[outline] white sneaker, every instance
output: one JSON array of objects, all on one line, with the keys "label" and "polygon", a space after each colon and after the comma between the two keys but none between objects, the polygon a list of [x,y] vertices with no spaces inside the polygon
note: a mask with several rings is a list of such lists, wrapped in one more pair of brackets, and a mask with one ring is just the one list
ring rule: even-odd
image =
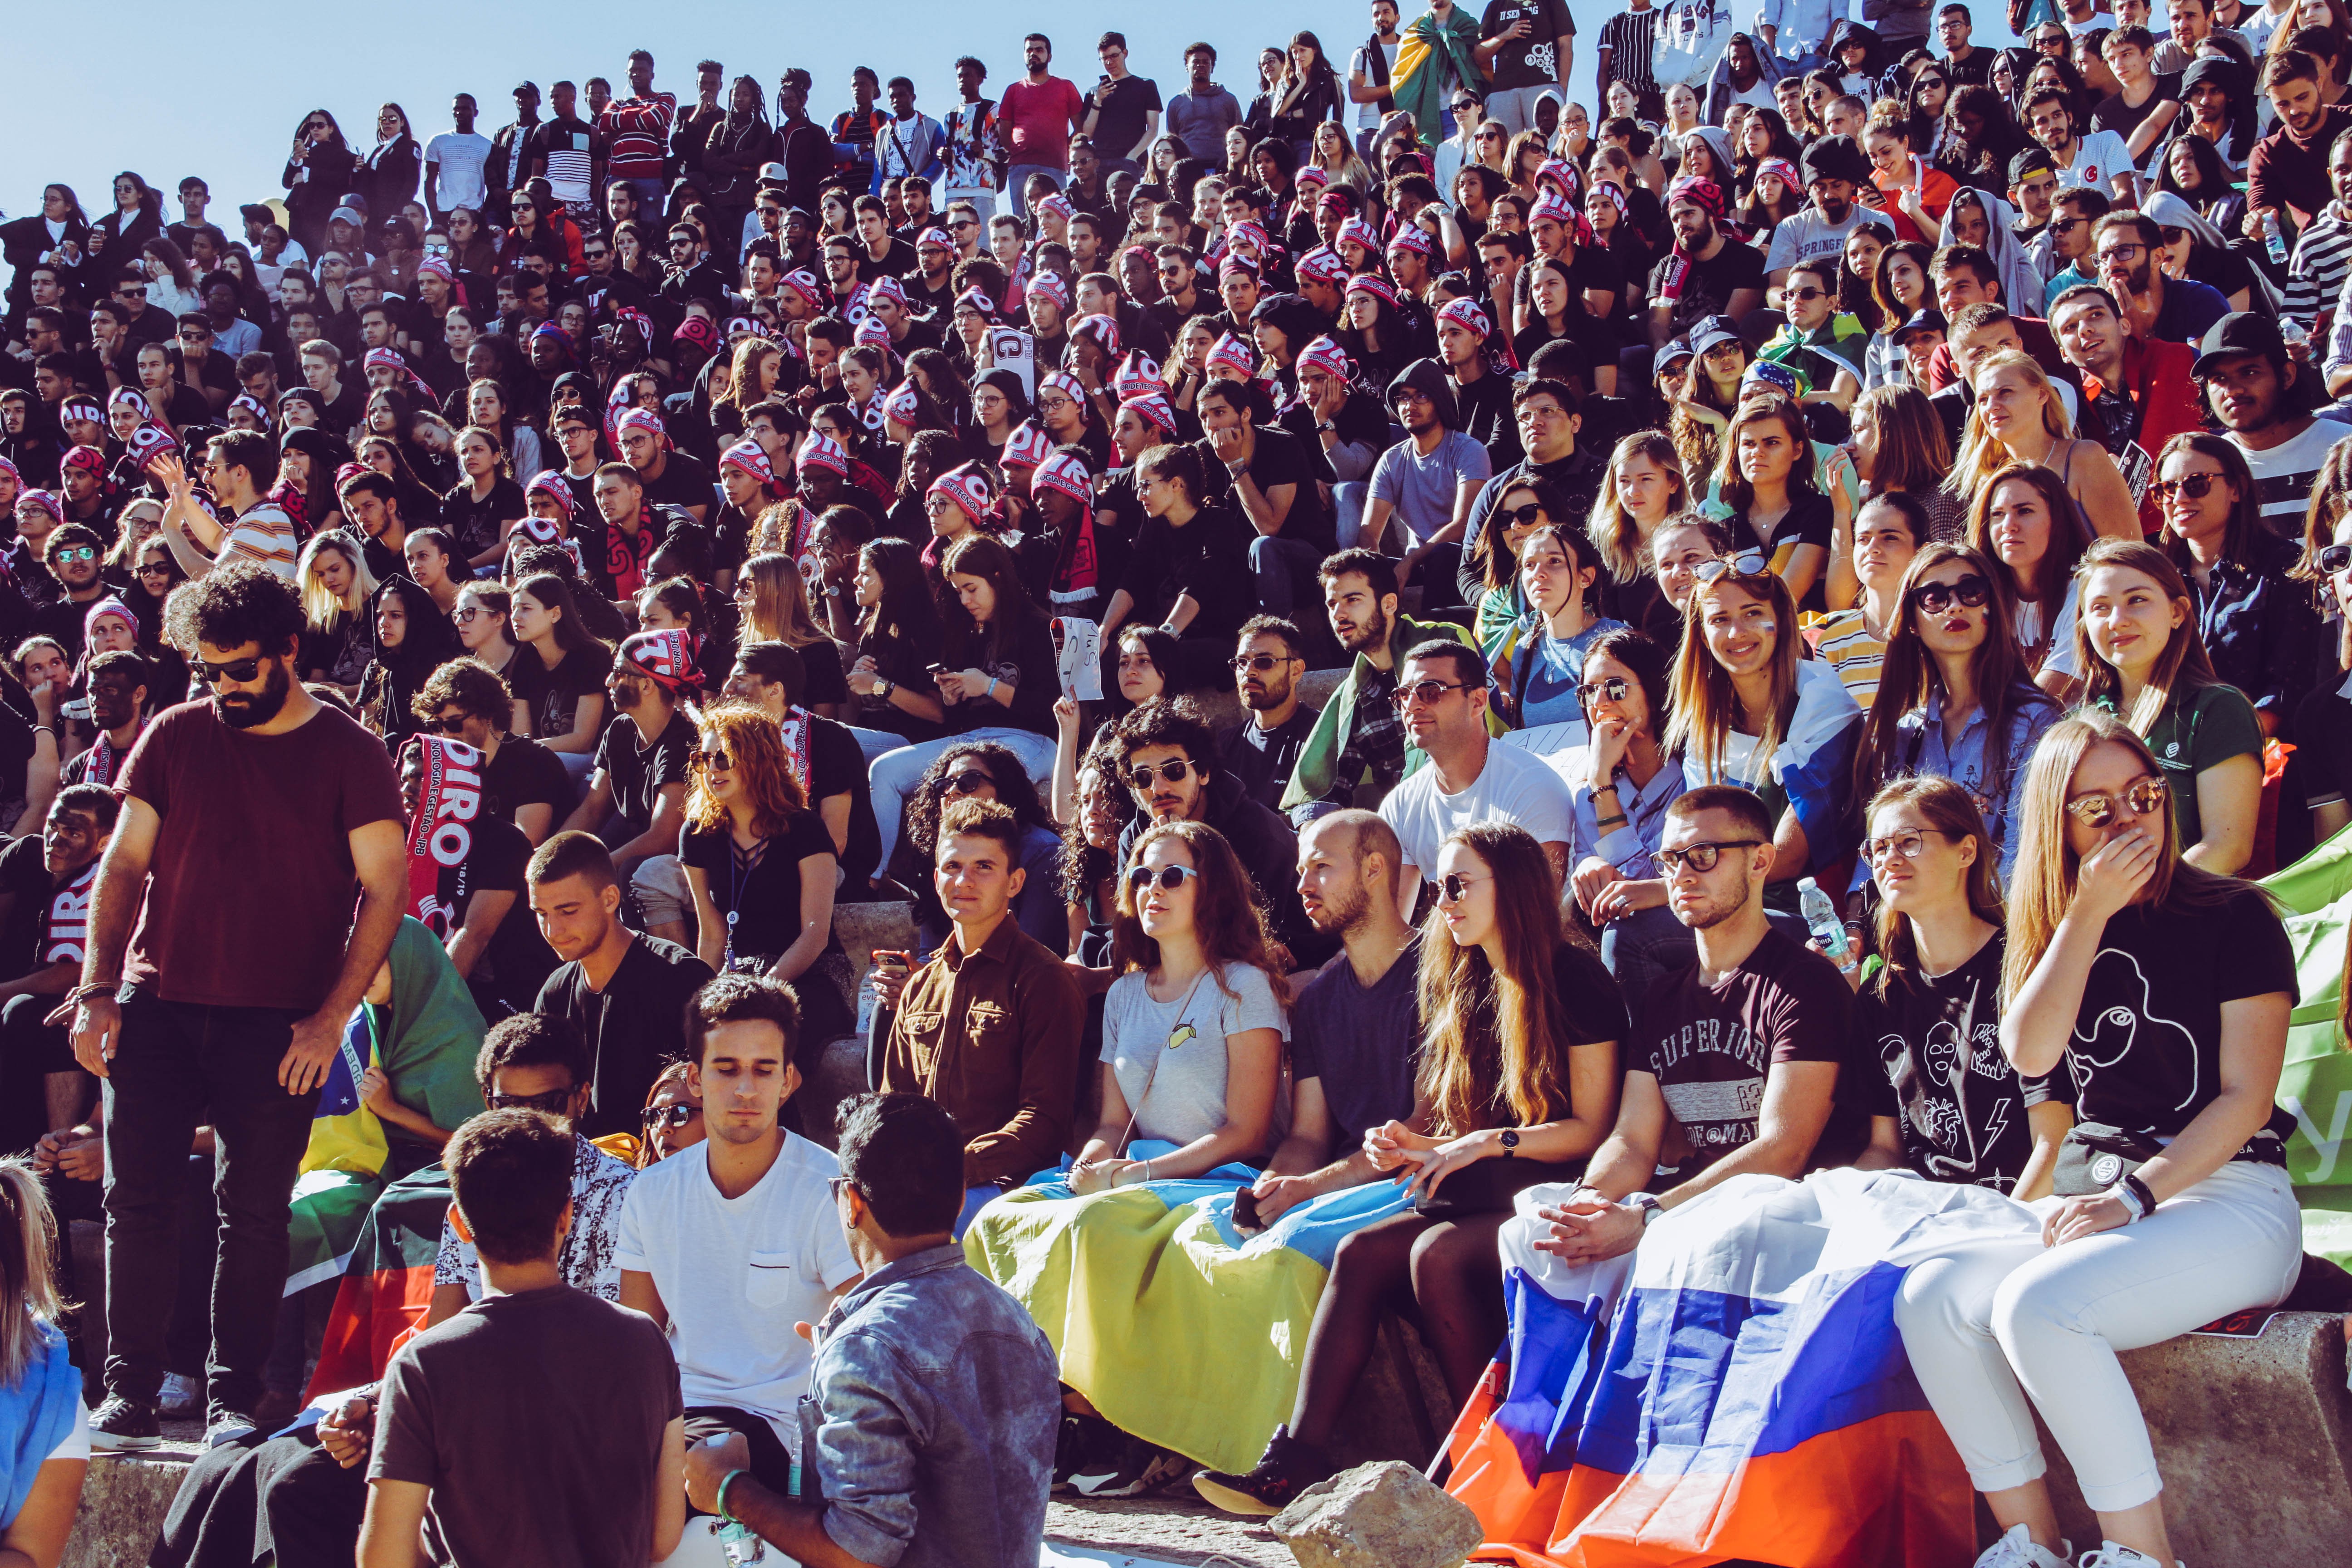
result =
[{"label": "white sneaker", "polygon": [[2021,1523],[2011,1527],[2002,1537],[1977,1559],[1975,1568],[2069,1568],[2071,1542],[2063,1543],[2065,1551],[2055,1554],[2032,1541],[2027,1525]]},{"label": "white sneaker", "polygon": [[164,1376],[158,1402],[158,1414],[165,1419],[188,1419],[201,1417],[205,1412],[205,1390],[204,1383],[196,1377],[167,1373]]},{"label": "white sneaker", "polygon": [[[2084,1555],[2076,1568],[2164,1568],[2158,1560],[2138,1551],[2103,1540],[2100,1548]],[[2186,1568],[2176,1561],[2174,1568]]]}]

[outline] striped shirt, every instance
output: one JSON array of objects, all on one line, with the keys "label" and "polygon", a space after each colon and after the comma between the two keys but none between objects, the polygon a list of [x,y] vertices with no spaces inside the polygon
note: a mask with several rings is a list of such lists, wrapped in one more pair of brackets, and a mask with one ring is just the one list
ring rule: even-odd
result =
[{"label": "striped shirt", "polygon": [[1613,80],[1622,80],[1638,92],[1651,92],[1658,89],[1653,75],[1653,52],[1657,15],[1656,11],[1624,11],[1606,20],[1598,37],[1597,47],[1611,51],[1611,76]]},{"label": "striped shirt", "polygon": [[1816,656],[1832,667],[1845,689],[1862,709],[1868,710],[1877,689],[1886,643],[1871,633],[1862,608],[1858,606],[1830,613],[1814,623]]},{"label": "striped shirt", "polygon": [[2258,450],[2238,442],[2259,489],[2264,522],[2282,538],[2299,541],[2311,490],[2332,447],[2340,439],[2352,436],[2352,426],[2330,418],[2315,418],[2301,434],[2279,445]]},{"label": "striped shirt", "polygon": [[2283,319],[2301,323],[2316,337],[2325,334],[2318,317],[2323,308],[2333,310],[2348,272],[2352,272],[2352,216],[2340,202],[2329,202],[2297,237],[2290,261],[2281,313]]},{"label": "striped shirt", "polygon": [[289,516],[277,506],[264,503],[238,515],[215,555],[215,564],[224,566],[239,562],[256,563],[290,580],[295,577],[299,542]]},{"label": "striped shirt", "polygon": [[598,128],[607,140],[609,177],[619,179],[661,179],[666,146],[678,108],[676,94],[657,93],[646,97],[617,100],[608,104],[598,121]]}]

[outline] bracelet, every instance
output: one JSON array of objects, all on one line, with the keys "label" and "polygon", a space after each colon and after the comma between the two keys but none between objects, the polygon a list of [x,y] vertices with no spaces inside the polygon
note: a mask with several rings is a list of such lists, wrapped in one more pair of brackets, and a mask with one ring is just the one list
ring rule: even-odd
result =
[{"label": "bracelet", "polygon": [[741,1523],[729,1510],[727,1505],[727,1495],[730,1488],[739,1479],[750,1473],[747,1469],[736,1469],[729,1472],[722,1479],[717,1490],[715,1500],[716,1513],[721,1520],[730,1524]]},{"label": "bracelet", "polygon": [[1143,1181],[1147,1185],[1153,1180],[1152,1161],[1148,1158],[1143,1163]]},{"label": "bracelet", "polygon": [[2119,1181],[2108,1189],[2106,1195],[2121,1203],[2128,1212],[2127,1225],[2138,1222],[2146,1217],[2147,1211],[2137,1194],[2123,1182]]},{"label": "bracelet", "polygon": [[1596,817],[1596,826],[1602,828],[1625,825],[1629,819],[1624,813],[1620,812],[1612,816]]},{"label": "bracelet", "polygon": [[119,978],[113,981],[84,983],[77,985],[67,994],[66,1001],[68,1005],[79,1005],[90,997],[102,994],[110,996],[120,989],[121,982]]},{"label": "bracelet", "polygon": [[50,725],[37,724],[32,727],[32,732],[36,734],[47,733],[55,739],[58,731]]},{"label": "bracelet", "polygon": [[983,695],[992,699],[999,684],[998,678],[992,677]]},{"label": "bracelet", "polygon": [[2118,1184],[2137,1198],[2143,1209],[2143,1217],[2157,1211],[2158,1202],[2151,1190],[2137,1172],[2125,1173]]}]

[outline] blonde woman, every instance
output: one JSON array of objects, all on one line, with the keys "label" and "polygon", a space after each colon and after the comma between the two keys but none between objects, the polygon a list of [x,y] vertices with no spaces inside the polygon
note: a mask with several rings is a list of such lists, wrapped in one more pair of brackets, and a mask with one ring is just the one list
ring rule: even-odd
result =
[{"label": "blonde woman", "polygon": [[54,1281],[52,1260],[58,1241],[57,1227],[41,1180],[29,1160],[16,1157],[0,1161],[0,1405],[9,1412],[10,1485],[0,1495],[0,1560],[34,1568],[57,1568],[72,1529],[91,1449],[88,1414],[81,1401],[81,1373],[71,1364],[61,1323],[66,1308]]},{"label": "blonde woman", "polygon": [[792,557],[778,551],[751,555],[738,575],[731,594],[741,623],[740,645],[771,640],[786,644],[800,653],[807,679],[800,707],[823,718],[838,719],[849,700],[840,646],[818,627],[808,607],[805,585]]},{"label": "blonde woman", "polygon": [[1993,474],[2009,463],[2034,463],[2057,472],[2087,535],[2131,539],[2142,537],[2138,508],[2112,458],[2095,441],[2076,438],[2063,403],[2039,364],[2021,352],[2003,351],[1979,363],[1970,379],[1974,400],[1955,465],[1943,489],[1962,500],[1980,495]]},{"label": "blonde woman", "polygon": [[378,582],[366,565],[362,547],[352,534],[331,530],[314,536],[304,548],[298,563],[297,581],[307,621],[298,660],[304,679],[335,686],[346,698],[354,697],[372,654],[367,611]]},{"label": "blonde woman", "polygon": [[1665,520],[1687,507],[1689,486],[1673,441],[1659,430],[1646,430],[1622,438],[1612,450],[1586,530],[1602,567],[1598,586],[1600,613],[1667,643],[1680,636],[1680,613],[1662,590],[1652,565],[1651,546]]}]

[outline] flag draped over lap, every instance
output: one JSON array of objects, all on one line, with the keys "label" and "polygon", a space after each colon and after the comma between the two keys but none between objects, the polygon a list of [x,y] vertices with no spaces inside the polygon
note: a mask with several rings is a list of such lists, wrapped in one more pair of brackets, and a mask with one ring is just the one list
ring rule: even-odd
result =
[{"label": "flag draped over lap", "polygon": [[1739,1557],[1818,1568],[1936,1568],[1973,1556],[1972,1496],[1965,1471],[1912,1373],[1892,1311],[1906,1270],[1964,1240],[2039,1234],[2029,1209],[1985,1188],[1927,1183],[1909,1173],[1841,1169],[1793,1183],[1759,1175],[1736,1178],[1654,1223],[1637,1251],[1601,1265],[1569,1265],[1530,1246],[1544,1231],[1534,1206],[1566,1197],[1568,1186],[1530,1188],[1500,1235],[1511,1321],[1507,1346],[1449,1435],[1450,1490],[1476,1511],[1487,1533],[1477,1559],[1568,1568],[1693,1568]]},{"label": "flag draped over lap", "polygon": [[[1255,1462],[1276,1425],[1288,1420],[1303,1362],[1307,1331],[1339,1244],[1349,1233],[1405,1210],[1402,1189],[1385,1182],[1328,1194],[1287,1211],[1265,1230],[1245,1239],[1232,1226],[1233,1195],[1255,1172],[1226,1165],[1202,1178],[1127,1186],[1086,1197],[1073,1195],[1061,1172],[1048,1173],[987,1205],[972,1222],[963,1243],[970,1264],[1019,1299],[1058,1352],[1062,1377],[1120,1430],[1215,1468],[1245,1470]],[[1139,1159],[1165,1154],[1174,1146],[1139,1142],[1130,1154]]]},{"label": "flag draped over lap", "polygon": [[2347,1140],[2352,1136],[2352,1053],[2346,1052],[2338,1016],[2347,940],[2352,931],[2352,829],[2346,830],[2260,884],[2285,907],[2284,924],[2295,954],[2299,1000],[2291,1016],[2284,1065],[2275,1100],[2295,1117],[2296,1127],[2286,1146],[2287,1164],[2303,1213],[2305,1250],[2352,1268],[2352,1161],[2347,1161]]},{"label": "flag draped over lap", "polygon": [[422,1328],[432,1293],[435,1258],[452,1194],[447,1176],[439,1165],[428,1165],[385,1187],[366,1214],[336,1293],[306,1400],[379,1379],[393,1352]]}]

